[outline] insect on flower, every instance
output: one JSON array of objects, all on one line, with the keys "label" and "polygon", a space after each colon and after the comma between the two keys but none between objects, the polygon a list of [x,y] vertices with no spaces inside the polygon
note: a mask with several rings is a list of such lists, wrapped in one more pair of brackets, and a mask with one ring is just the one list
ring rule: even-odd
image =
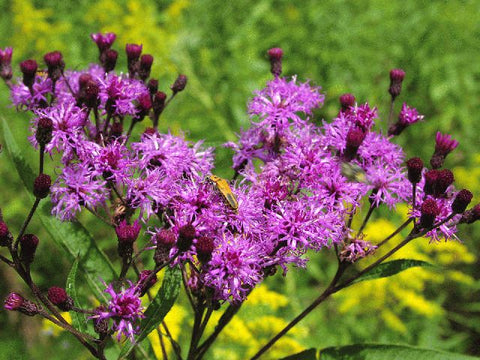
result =
[{"label": "insect on flower", "polygon": [[228,204],[234,211],[238,211],[238,203],[236,198],[230,187],[230,186],[226,180],[215,175],[210,175],[209,177],[208,175],[208,180],[215,184],[216,187]]},{"label": "insect on flower", "polygon": [[354,182],[368,183],[368,179],[367,179],[365,171],[358,165],[350,163],[344,162],[342,162],[341,167],[341,171],[342,175],[346,177],[349,181]]}]

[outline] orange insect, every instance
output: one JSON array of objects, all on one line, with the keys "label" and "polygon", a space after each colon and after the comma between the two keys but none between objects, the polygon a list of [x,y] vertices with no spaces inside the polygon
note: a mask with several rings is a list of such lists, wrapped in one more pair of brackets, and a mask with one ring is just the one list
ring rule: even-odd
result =
[{"label": "orange insect", "polygon": [[227,181],[228,180],[226,180],[215,175],[211,175],[207,178],[212,182],[213,182],[218,190],[224,198],[228,204],[234,211],[238,211],[238,202]]}]

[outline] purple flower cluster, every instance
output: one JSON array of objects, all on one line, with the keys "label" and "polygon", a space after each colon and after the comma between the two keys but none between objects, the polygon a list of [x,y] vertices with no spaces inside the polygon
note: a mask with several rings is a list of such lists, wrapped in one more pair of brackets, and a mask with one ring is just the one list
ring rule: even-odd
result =
[{"label": "purple flower cluster", "polygon": [[[72,220],[85,208],[115,227],[125,276],[133,254],[133,244],[144,226],[152,239],[143,250],[153,250],[157,270],[169,264],[191,267],[188,282],[196,292],[203,291],[215,301],[242,302],[257,284],[280,267],[286,272],[288,265],[305,266],[307,251],[341,244],[340,260],[352,262],[372,253],[376,247],[363,241],[361,232],[352,241],[349,218],[367,201],[372,209],[384,204],[392,210],[398,202],[410,201],[412,197],[411,177],[403,167],[405,153],[391,140],[406,127],[424,118],[404,103],[397,123],[390,128],[387,136],[374,130],[378,116],[377,109],[366,103],[357,105],[352,94],[341,96],[341,110],[331,122],[314,122],[314,110],[322,106],[325,98],[320,88],[293,78],[281,77],[281,48],[269,51],[274,77],[262,90],[256,92],[248,105],[251,127],[240,133],[238,141],[226,144],[233,152],[233,168],[240,179],[231,183],[212,175],[214,164],[214,149],[186,140],[183,134],[161,133],[157,130],[159,116],[172,98],[186,87],[187,78],[181,74],[171,87],[171,97],[158,90],[158,80],[149,79],[153,56],[142,53],[142,45],[127,44],[128,75],[114,72],[118,53],[112,49],[115,34],[92,34],[92,40],[98,45],[100,65],[93,65],[82,71],[65,71],[61,53],[54,52],[44,56],[48,71],[38,75],[36,62],[32,60],[22,63],[23,79],[11,87],[12,102],[18,108],[33,112],[31,144],[41,151],[61,159],[58,176],[51,189],[52,213],[63,221]],[[434,173],[422,172],[423,164],[419,167],[415,182],[415,206],[410,214],[425,226],[440,222],[440,227],[427,233],[435,240],[440,236],[452,237],[461,214],[450,215],[455,198],[449,175],[439,170],[446,156],[458,143],[441,133],[437,138]],[[114,319],[113,329],[133,340],[134,322],[143,315],[139,297],[145,290],[131,285],[128,289],[116,293],[110,284],[106,291],[112,298],[108,305],[99,309],[95,318],[99,320]],[[132,131],[133,127],[150,117],[153,125],[136,138]],[[12,56],[6,49],[0,56]]]}]

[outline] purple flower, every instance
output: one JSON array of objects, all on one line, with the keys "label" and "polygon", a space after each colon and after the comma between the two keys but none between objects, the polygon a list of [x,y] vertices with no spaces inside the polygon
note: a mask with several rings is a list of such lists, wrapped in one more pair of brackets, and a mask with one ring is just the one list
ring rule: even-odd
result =
[{"label": "purple flower", "polygon": [[47,104],[47,95],[52,92],[52,82],[50,78],[46,78],[41,76],[36,76],[32,87],[33,91],[31,93],[27,86],[20,82],[17,84],[12,86],[11,91],[11,100],[13,104],[17,109],[32,110],[36,109],[43,106]]},{"label": "purple flower", "polygon": [[415,108],[411,108],[405,103],[403,103],[401,111],[399,115],[399,123],[402,125],[407,126],[423,120],[424,116],[419,114],[417,110]]},{"label": "purple flower", "polygon": [[213,251],[211,260],[208,264],[208,270],[205,274],[203,279],[206,286],[213,288],[215,292],[215,298],[219,300],[228,300],[234,303],[243,301],[252,288],[260,282],[263,278],[262,269],[263,260],[260,246],[244,235],[239,235],[225,234],[223,238],[218,239],[217,248]]},{"label": "purple flower", "polygon": [[105,185],[105,181],[99,179],[92,172],[88,165],[84,163],[73,163],[68,166],[65,166],[62,173],[57,179],[51,190],[51,196],[53,205],[52,214],[57,216],[63,221],[73,219],[77,213],[81,211],[82,206],[90,209],[94,209],[98,206],[105,203],[108,197],[108,191]]},{"label": "purple flower", "polygon": [[132,342],[135,341],[134,336],[139,329],[134,325],[138,320],[144,318],[143,309],[139,295],[141,290],[136,286],[129,282],[130,287],[126,289],[122,289],[120,292],[116,292],[111,284],[106,288],[105,292],[110,295],[111,299],[106,307],[101,307],[97,309],[96,315],[91,317],[97,320],[112,319],[113,323],[112,330],[117,332],[117,340],[120,341],[123,334],[127,338]]}]

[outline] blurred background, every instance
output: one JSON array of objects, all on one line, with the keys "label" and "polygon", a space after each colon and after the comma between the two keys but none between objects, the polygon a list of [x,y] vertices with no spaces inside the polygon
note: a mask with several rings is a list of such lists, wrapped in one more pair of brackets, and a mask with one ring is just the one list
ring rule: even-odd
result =
[{"label": "blurred background", "polygon": [[[98,58],[98,49],[89,36],[95,32],[115,32],[118,38],[113,47],[121,53],[117,70],[127,68],[123,50],[126,43],[142,43],[144,52],[155,56],[152,76],[159,79],[161,90],[167,91],[179,73],[188,75],[188,86],[162,114],[160,130],[184,131],[189,140],[205,139],[206,145],[217,146],[216,173],[231,179],[231,152],[221,147],[224,142],[234,140],[239,130],[248,126],[246,104],[255,89],[260,89],[271,77],[265,51],[276,46],[284,48],[284,73],[321,86],[326,95],[326,105],[315,114],[316,121],[332,119],[338,112],[338,97],[345,92],[352,92],[358,101],[377,106],[382,119],[386,120],[389,104],[389,69],[402,68],[406,73],[402,94],[397,100],[396,113],[404,101],[425,115],[425,121],[409,128],[395,141],[405,146],[408,157],[420,156],[426,163],[433,152],[435,132],[450,133],[461,145],[447,159],[446,166],[454,171],[457,187],[471,189],[478,203],[480,192],[479,108],[480,102],[480,1],[428,1],[408,0],[388,3],[380,0],[272,1],[172,0],[168,1],[102,0],[53,1],[39,0],[0,0],[0,48],[14,46],[14,69],[19,75],[18,62],[33,57],[40,63],[45,53],[55,50],[62,51],[68,69],[81,69]],[[438,265],[437,270],[411,269],[389,279],[360,283],[336,295],[313,313],[276,346],[267,358],[275,359],[308,348],[367,342],[381,342],[424,346],[480,356],[480,287],[478,225],[460,229],[458,242],[431,244],[423,238],[411,243],[398,257],[426,260]],[[335,271],[334,254],[326,250],[319,254],[312,254],[307,270],[291,269],[287,278],[278,273],[252,294],[239,316],[219,339],[219,346],[209,354],[211,359],[243,359],[252,354],[317,296]],[[27,318],[6,312],[0,309],[0,359],[88,359],[89,355],[69,336],[35,318]],[[11,229],[19,228],[31,205],[7,155],[4,151],[0,156],[0,206]],[[42,241],[35,270],[36,279],[42,288],[64,284],[71,264],[62,259],[62,250],[54,247],[35,218],[30,231],[38,233]],[[15,111],[9,104],[7,87],[3,86],[0,96],[0,115],[8,120],[18,139],[22,139],[26,157],[37,158],[27,142],[29,116]],[[407,212],[401,208],[386,220],[377,215],[366,230],[369,241],[379,241],[399,225]],[[172,333],[185,343],[192,321],[188,306],[179,302],[168,318]],[[5,265],[0,264],[0,298],[10,291],[26,291]],[[105,251],[115,250],[109,234],[86,217]],[[160,355],[158,341],[152,338],[153,351]]]}]

